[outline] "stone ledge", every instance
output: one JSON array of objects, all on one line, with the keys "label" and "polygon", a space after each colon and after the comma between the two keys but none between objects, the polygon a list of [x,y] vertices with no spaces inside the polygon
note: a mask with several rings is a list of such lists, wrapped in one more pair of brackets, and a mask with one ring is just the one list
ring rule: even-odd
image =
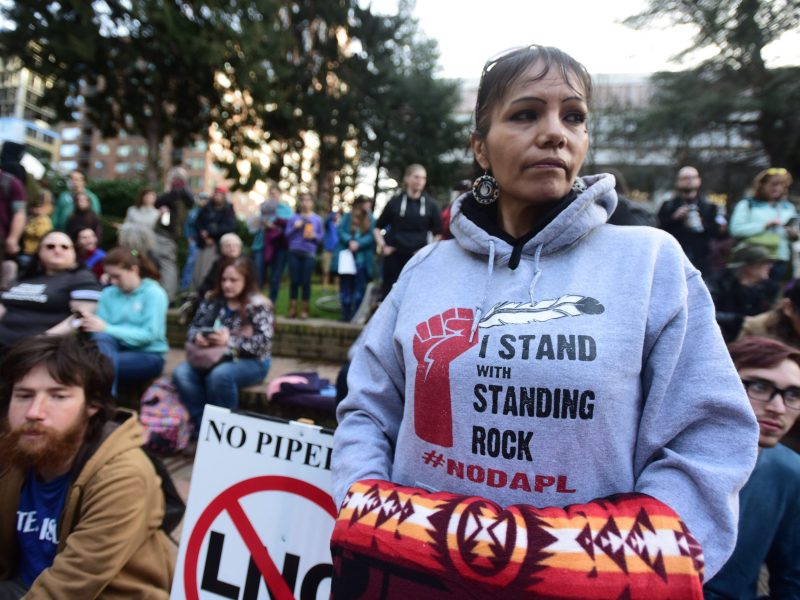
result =
[{"label": "stone ledge", "polygon": [[[276,317],[272,354],[278,356],[343,363],[347,360],[347,352],[362,331],[363,326],[323,319],[310,319],[302,321],[283,317]],[[167,315],[167,337],[171,347],[183,348],[187,326],[179,323],[177,309],[171,309]]]}]

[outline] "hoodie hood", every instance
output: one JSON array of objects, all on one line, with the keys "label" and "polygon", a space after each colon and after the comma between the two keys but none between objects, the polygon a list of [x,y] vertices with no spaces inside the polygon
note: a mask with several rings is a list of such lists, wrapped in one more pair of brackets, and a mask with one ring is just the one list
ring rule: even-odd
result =
[{"label": "hoodie hood", "polygon": [[541,228],[531,237],[522,243],[523,238],[514,244],[491,233],[463,213],[464,202],[474,202],[471,192],[467,192],[456,200],[453,207],[450,228],[453,237],[460,246],[471,253],[487,256],[487,273],[484,281],[482,298],[475,309],[469,338],[473,340],[483,315],[495,267],[508,266],[514,270],[521,260],[533,260],[533,277],[529,286],[530,305],[536,304],[536,286],[543,272],[540,266],[540,259],[544,256],[552,255],[568,247],[605,222],[613,213],[617,203],[614,177],[608,173],[581,178],[587,188],[570,202],[568,195],[555,210],[542,217],[544,222],[534,225]]},{"label": "hoodie hood", "polygon": [[[602,174],[582,177],[587,189],[581,193],[544,227],[525,243],[522,249],[522,258],[532,260],[538,254],[545,256],[555,253],[569,246],[598,226],[604,224],[616,208],[617,200],[614,177],[609,174]],[[498,267],[508,265],[514,246],[507,241],[491,234],[467,217],[462,211],[463,203],[473,197],[470,191],[457,198],[453,206],[450,227],[451,233],[459,245],[469,252],[489,256],[493,245],[494,261]]]}]

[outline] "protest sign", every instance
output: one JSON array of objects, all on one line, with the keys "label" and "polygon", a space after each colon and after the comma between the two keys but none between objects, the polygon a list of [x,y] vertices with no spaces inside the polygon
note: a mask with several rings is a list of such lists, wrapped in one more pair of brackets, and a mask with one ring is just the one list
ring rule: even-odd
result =
[{"label": "protest sign", "polygon": [[337,510],[330,496],[330,466],[332,450],[332,433],[319,427],[234,412],[209,405],[205,409],[193,472],[171,597],[192,600],[228,598],[240,600],[272,599],[277,600],[329,598],[332,571],[329,542]]}]

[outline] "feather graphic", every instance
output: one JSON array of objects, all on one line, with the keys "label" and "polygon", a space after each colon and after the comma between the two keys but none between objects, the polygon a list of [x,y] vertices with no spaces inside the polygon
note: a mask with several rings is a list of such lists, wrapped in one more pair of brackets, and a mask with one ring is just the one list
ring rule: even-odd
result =
[{"label": "feather graphic", "polygon": [[565,295],[553,300],[544,300],[533,303],[502,302],[492,307],[486,315],[480,320],[480,328],[486,328],[504,325],[514,325],[543,322],[564,317],[573,317],[583,315],[596,315],[604,312],[604,306],[594,298],[578,295]]}]

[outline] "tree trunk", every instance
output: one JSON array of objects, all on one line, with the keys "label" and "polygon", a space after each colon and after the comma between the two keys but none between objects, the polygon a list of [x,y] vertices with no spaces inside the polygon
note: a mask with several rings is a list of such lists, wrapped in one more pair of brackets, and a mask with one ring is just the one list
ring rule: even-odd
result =
[{"label": "tree trunk", "polygon": [[155,189],[160,189],[161,185],[160,152],[160,141],[159,128],[155,118],[147,124],[147,156],[145,176],[148,184]]},{"label": "tree trunk", "polygon": [[377,197],[379,190],[380,173],[382,168],[383,162],[383,153],[382,151],[378,153],[378,161],[376,167],[376,174],[373,187],[373,202]]}]

